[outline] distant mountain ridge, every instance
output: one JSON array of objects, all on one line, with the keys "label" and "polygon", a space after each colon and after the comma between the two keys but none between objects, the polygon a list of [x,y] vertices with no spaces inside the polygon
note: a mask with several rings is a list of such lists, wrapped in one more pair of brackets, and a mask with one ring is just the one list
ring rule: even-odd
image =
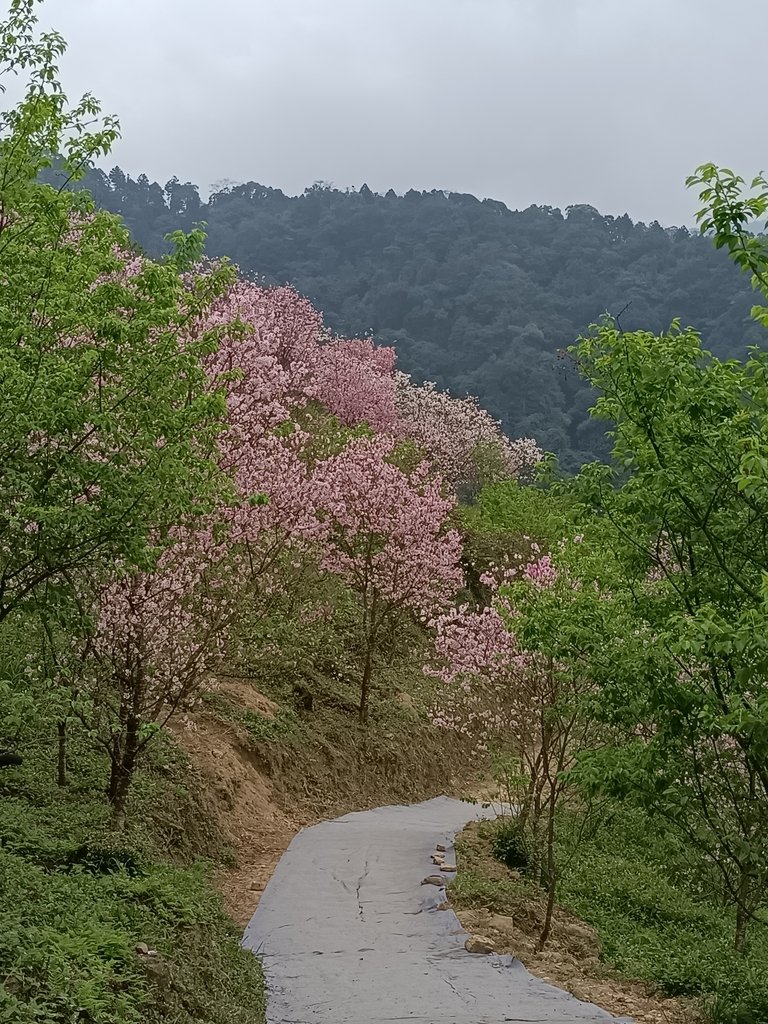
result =
[{"label": "distant mountain ridge", "polygon": [[586,412],[594,397],[561,351],[605,312],[621,313],[621,327],[663,331],[676,316],[700,330],[708,347],[721,357],[741,357],[749,344],[764,344],[762,331],[748,316],[754,300],[749,281],[709,240],[684,229],[602,215],[588,204],[559,209],[539,205],[515,212],[498,201],[442,191],[375,194],[366,186],[344,191],[317,183],[295,198],[256,182],[227,187],[203,201],[195,185],[172,179],[163,187],[142,175],[134,180],[117,167],[107,174],[94,168],[83,182],[99,205],[122,215],[138,243],[152,255],[163,251],[167,232],[207,221],[209,255],[227,255],[245,271],[275,283],[291,282],[323,311],[329,328],[350,338],[372,333],[380,343],[396,345],[400,368],[420,379],[433,380],[457,394],[474,393],[513,436],[534,436],[543,448],[557,452],[567,470],[607,452],[602,424],[590,420]]}]

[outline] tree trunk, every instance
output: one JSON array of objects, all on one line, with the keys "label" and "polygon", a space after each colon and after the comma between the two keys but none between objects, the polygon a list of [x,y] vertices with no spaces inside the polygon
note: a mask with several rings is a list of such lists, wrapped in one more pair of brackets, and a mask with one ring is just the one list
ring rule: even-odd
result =
[{"label": "tree trunk", "polygon": [[57,782],[59,787],[63,787],[67,785],[68,781],[67,776],[67,723],[65,719],[58,722],[57,730],[58,734],[57,755]]},{"label": "tree trunk", "polygon": [[112,805],[112,827],[117,831],[122,831],[125,825],[127,798],[138,758],[139,744],[139,737],[138,733],[139,723],[135,716],[130,716],[127,723],[122,756],[118,758],[113,758],[110,785],[110,801]]},{"label": "tree trunk", "polygon": [[517,816],[518,823],[521,834],[525,831],[531,813],[536,783],[536,778],[532,768],[530,777],[522,803]]},{"label": "tree trunk", "polygon": [[736,923],[734,939],[734,948],[737,953],[744,955],[746,948],[746,937],[750,914],[746,908],[749,895],[749,877],[747,869],[742,866],[740,872],[738,899],[736,910]]},{"label": "tree trunk", "polygon": [[110,777],[107,792],[109,803],[114,804],[121,770],[122,752],[122,748],[118,739],[114,738],[111,745],[110,756]]},{"label": "tree trunk", "polygon": [[126,817],[126,810],[128,793],[130,786],[130,777],[121,773],[116,786],[115,793],[112,803],[112,808],[111,825],[114,830],[120,832],[124,830]]},{"label": "tree trunk", "polygon": [[528,825],[530,843],[528,853],[528,877],[537,884],[542,884],[543,880],[542,874],[543,870],[543,864],[541,852],[541,818],[542,814],[541,797],[541,784],[537,781],[532,804],[532,809]]},{"label": "tree trunk", "polygon": [[548,896],[545,918],[542,930],[535,948],[535,953],[542,952],[549,938],[557,887],[557,875],[554,846],[555,826],[556,794],[552,785],[550,799],[547,828],[547,848],[546,865]]},{"label": "tree trunk", "polygon": [[366,725],[368,716],[368,707],[370,688],[372,673],[372,660],[370,642],[366,648],[365,658],[361,683],[361,692],[359,710],[359,721],[361,725]]},{"label": "tree trunk", "polygon": [[536,953],[541,952],[544,948],[549,938],[556,894],[556,878],[554,874],[549,879],[548,897],[543,927],[535,948]]}]

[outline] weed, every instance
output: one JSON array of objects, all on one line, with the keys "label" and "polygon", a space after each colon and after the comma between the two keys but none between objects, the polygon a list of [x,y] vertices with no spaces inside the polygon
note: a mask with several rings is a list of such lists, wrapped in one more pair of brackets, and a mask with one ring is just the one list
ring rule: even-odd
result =
[{"label": "weed", "polygon": [[253,711],[246,710],[240,714],[240,719],[251,737],[259,741],[270,741],[283,740],[296,735],[301,732],[301,724],[294,712],[287,710],[281,710],[272,718]]},{"label": "weed", "polygon": [[531,858],[528,839],[516,818],[509,817],[502,819],[493,833],[492,842],[492,848],[494,856],[508,867],[519,871],[525,875]]}]

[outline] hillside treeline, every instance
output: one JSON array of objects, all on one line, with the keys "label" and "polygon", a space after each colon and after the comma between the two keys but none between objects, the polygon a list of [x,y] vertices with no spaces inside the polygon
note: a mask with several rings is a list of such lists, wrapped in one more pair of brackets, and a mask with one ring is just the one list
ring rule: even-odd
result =
[{"label": "hillside treeline", "polygon": [[397,345],[399,367],[417,380],[431,380],[457,394],[474,393],[511,436],[534,436],[543,449],[556,451],[567,470],[608,452],[603,426],[587,416],[594,394],[561,351],[605,312],[620,314],[620,328],[663,332],[675,317],[700,331],[705,345],[720,357],[743,356],[747,344],[762,344],[758,327],[748,319],[753,297],[749,282],[709,240],[685,229],[633,222],[628,216],[605,216],[586,204],[561,210],[544,206],[514,212],[500,202],[440,191],[376,194],[367,187],[344,191],[317,183],[295,198],[256,182],[221,188],[204,203],[196,186],[173,178],[163,187],[142,174],[135,179],[117,167],[108,173],[92,169],[83,182],[100,206],[122,215],[134,238],[152,256],[166,250],[165,234],[207,222],[209,256],[228,255],[248,275],[259,275],[269,283],[292,283],[321,310],[328,328],[348,338],[372,333],[380,343]]}]

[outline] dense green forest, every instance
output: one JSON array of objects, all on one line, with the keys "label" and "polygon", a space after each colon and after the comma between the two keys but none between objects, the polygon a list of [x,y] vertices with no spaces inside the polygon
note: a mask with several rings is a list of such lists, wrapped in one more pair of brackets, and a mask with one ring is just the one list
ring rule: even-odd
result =
[{"label": "dense green forest", "polygon": [[321,310],[330,329],[349,338],[373,333],[379,342],[396,345],[400,367],[418,380],[432,380],[456,394],[474,393],[512,436],[533,436],[545,450],[557,451],[566,470],[607,452],[602,425],[587,418],[594,395],[571,362],[557,355],[604,312],[621,313],[621,328],[664,331],[675,317],[700,331],[704,342],[719,357],[743,356],[747,344],[764,344],[759,327],[748,318],[753,298],[748,280],[710,240],[688,230],[634,222],[627,216],[604,216],[588,204],[568,207],[565,212],[546,206],[513,211],[500,202],[440,191],[375,194],[366,186],[348,192],[317,183],[296,198],[255,182],[228,187],[202,201],[196,186],[174,178],[163,187],[140,174],[136,180],[117,168],[107,174],[94,168],[83,181],[99,205],[122,215],[134,238],[153,256],[166,249],[165,234],[206,221],[208,254],[230,256],[247,275],[258,275],[271,283],[291,282]]}]

